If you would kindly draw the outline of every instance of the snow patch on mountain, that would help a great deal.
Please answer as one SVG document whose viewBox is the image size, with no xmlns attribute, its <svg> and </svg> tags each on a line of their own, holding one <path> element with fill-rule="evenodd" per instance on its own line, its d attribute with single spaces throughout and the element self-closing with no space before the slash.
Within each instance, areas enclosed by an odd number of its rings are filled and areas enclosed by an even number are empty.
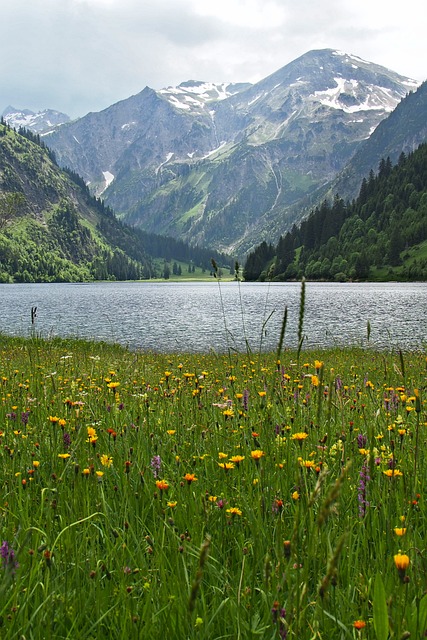
<svg viewBox="0 0 427 640">
<path fill-rule="evenodd" d="M 174 155 L 174 153 L 173 152 L 169 152 L 166 156 L 166 160 L 159 165 L 157 167 L 155 170 L 155 175 L 156 173 L 156 176 L 163 166 L 169 162 Z"/>
<path fill-rule="evenodd" d="M 207 104 L 224 100 L 234 95 L 250 85 L 245 84 L 222 83 L 218 84 L 209 82 L 194 81 L 190 80 L 182 83 L 176 87 L 167 87 L 156 92 L 169 101 L 173 107 L 190 112 L 199 113 L 204 110 Z"/>
<path fill-rule="evenodd" d="M 383 87 L 370 85 L 361 90 L 358 81 L 353 79 L 348 80 L 341 77 L 335 77 L 336 86 L 322 91 L 315 91 L 313 97 L 323 105 L 333 109 L 338 109 L 348 113 L 354 113 L 359 111 L 380 110 L 387 112 L 391 112 L 396 107 L 398 100 L 390 89 Z"/>
<path fill-rule="evenodd" d="M 102 172 L 105 180 L 105 188 L 109 188 L 107 187 L 112 183 L 114 179 L 114 175 L 109 171 L 104 171 Z"/>
</svg>

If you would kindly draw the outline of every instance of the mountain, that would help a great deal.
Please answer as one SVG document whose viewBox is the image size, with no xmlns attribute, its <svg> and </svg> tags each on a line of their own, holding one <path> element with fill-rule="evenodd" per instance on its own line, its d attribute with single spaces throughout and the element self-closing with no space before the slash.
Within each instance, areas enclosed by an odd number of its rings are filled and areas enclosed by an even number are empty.
<svg viewBox="0 0 427 640">
<path fill-rule="evenodd" d="M 17 282 L 86 281 L 100 279 L 135 279 L 156 277 L 159 273 L 155 258 L 164 259 L 164 275 L 169 268 L 168 262 L 173 259 L 206 269 L 210 269 L 212 256 L 220 266 L 230 265 L 218 254 L 187 245 L 176 239 L 157 236 L 132 228 L 117 220 L 111 209 L 90 193 L 82 178 L 72 171 L 60 169 L 52 152 L 40 140 L 40 135 L 23 130 L 20 134 L 4 123 L 0 123 L 0 282 Z"/>
<path fill-rule="evenodd" d="M 54 150 L 60 165 L 70 167 L 84 177 L 94 194 L 100 195 L 125 221 L 151 232 L 166 234 L 231 252 L 246 253 L 263 239 L 275 239 L 298 218 L 298 204 L 334 179 L 385 117 L 392 112 L 407 93 L 417 87 L 417 83 L 380 66 L 342 52 L 326 49 L 309 52 L 254 85 L 216 85 L 191 81 L 158 92 L 146 87 L 142 92 L 106 109 L 61 126 L 43 139 Z"/>
<path fill-rule="evenodd" d="M 28 109 L 20 110 L 8 105 L 1 115 L 5 121 L 12 127 L 18 129 L 21 127 L 31 130 L 35 133 L 42 134 L 49 132 L 59 125 L 70 121 L 70 116 L 57 111 L 49 109 L 44 110 L 36 113 Z"/>
</svg>

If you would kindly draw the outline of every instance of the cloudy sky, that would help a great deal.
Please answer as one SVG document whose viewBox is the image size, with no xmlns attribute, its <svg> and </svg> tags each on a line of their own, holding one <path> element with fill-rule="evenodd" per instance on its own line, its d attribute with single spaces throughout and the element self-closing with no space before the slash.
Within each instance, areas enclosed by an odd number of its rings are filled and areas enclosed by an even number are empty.
<svg viewBox="0 0 427 640">
<path fill-rule="evenodd" d="M 36 111 L 49 108 L 65 112 L 74 118 L 99 110 L 139 92 L 147 85 L 155 89 L 176 85 L 185 80 L 256 82 L 313 48 L 336 48 L 384 66 L 420 81 L 427 79 L 427 39 L 425 33 L 425 0 L 261 0 L 12 0 L 2 4 L 0 18 L 0 113 L 9 105 Z"/>
</svg>

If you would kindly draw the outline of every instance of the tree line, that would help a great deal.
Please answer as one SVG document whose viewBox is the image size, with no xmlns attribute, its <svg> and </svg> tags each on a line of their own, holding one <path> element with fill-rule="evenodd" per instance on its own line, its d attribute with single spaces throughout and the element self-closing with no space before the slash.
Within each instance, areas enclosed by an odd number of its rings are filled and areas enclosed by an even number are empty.
<svg viewBox="0 0 427 640">
<path fill-rule="evenodd" d="M 299 226 L 295 225 L 285 234 L 280 237 L 276 245 L 263 242 L 249 254 L 244 269 L 244 280 L 260 280 L 271 279 L 281 281 L 301 279 L 336 281 L 378 279 L 427 280 L 427 254 L 419 247 L 427 238 L 427 144 L 422 144 L 417 150 L 409 154 L 402 153 L 394 167 L 389 158 L 381 160 L 376 174 L 372 170 L 368 177 L 363 179 L 357 199 L 345 202 L 337 193 L 332 202 L 323 201 Z"/>
</svg>

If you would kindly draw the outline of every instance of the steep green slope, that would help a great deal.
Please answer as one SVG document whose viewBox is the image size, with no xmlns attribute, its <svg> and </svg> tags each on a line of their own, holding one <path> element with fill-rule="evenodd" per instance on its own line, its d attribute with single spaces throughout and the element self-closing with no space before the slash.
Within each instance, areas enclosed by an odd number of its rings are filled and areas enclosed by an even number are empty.
<svg viewBox="0 0 427 640">
<path fill-rule="evenodd" d="M 423 144 L 414 152 L 408 155 L 402 154 L 394 167 L 389 159 L 380 161 L 378 175 L 371 174 L 368 180 L 363 180 L 358 198 L 349 204 L 337 195 L 332 204 L 325 201 L 298 227 L 294 226 L 292 230 L 281 237 L 276 247 L 262 243 L 248 256 L 244 271 L 245 279 L 254 280 L 270 277 L 279 280 L 285 280 L 305 277 L 312 280 L 427 280 L 427 144 Z"/>
<path fill-rule="evenodd" d="M 149 278 L 158 276 L 153 258 L 172 259 L 195 264 L 209 269 L 211 256 L 223 264 L 223 258 L 206 250 L 190 248 L 181 241 L 142 232 L 120 222 L 102 201 L 91 195 L 82 178 L 72 171 L 59 169 L 53 153 L 47 149 L 38 136 L 22 130 L 16 132 L 2 122 L 0 126 L 0 282 L 18 282 L 85 281 L 97 279 L 132 279 Z"/>
</svg>

